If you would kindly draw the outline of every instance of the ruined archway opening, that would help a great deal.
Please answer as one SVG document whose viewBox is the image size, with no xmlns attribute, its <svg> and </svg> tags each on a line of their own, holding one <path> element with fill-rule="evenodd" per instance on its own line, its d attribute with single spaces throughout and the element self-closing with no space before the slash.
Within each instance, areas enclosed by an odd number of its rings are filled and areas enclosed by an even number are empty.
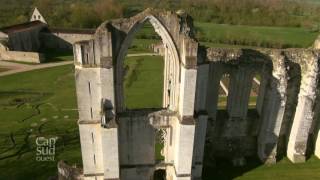
<svg viewBox="0 0 320 180">
<path fill-rule="evenodd" d="M 218 102 L 218 106 L 217 106 L 219 110 L 226 110 L 227 108 L 227 101 L 229 92 L 229 88 L 230 76 L 228 73 L 224 73 L 226 74 L 223 74 L 220 80 L 219 85 L 219 89 Z"/>
<path fill-rule="evenodd" d="M 218 89 L 218 94 L 217 109 L 217 113 L 216 117 L 218 121 L 223 121 L 223 119 L 227 119 L 228 118 L 227 105 L 229 92 L 230 78 L 230 74 L 228 73 L 223 73 L 218 83 L 219 88 Z"/>
<path fill-rule="evenodd" d="M 247 118 L 251 118 L 253 121 L 257 121 L 259 119 L 260 115 L 259 110 L 260 112 L 258 105 L 259 107 L 258 101 L 260 101 L 264 98 L 264 94 L 265 93 L 261 92 L 265 90 L 261 89 L 261 84 L 263 80 L 262 79 L 263 77 L 260 72 L 255 72 L 252 78 L 251 84 L 250 95 L 249 94 L 248 109 Z"/>
<path fill-rule="evenodd" d="M 136 35 L 146 23 L 150 23 L 153 27 L 149 26 L 149 33 L 151 29 L 152 30 L 157 32 L 150 36 L 154 39 L 160 39 L 163 44 L 163 51 L 156 51 L 159 52 L 163 52 L 164 62 L 163 92 L 162 108 L 167 108 L 172 111 L 178 111 L 178 100 L 180 73 L 180 62 L 179 53 L 176 46 L 174 40 L 164 25 L 154 16 L 150 15 L 142 18 L 137 21 L 131 26 L 126 35 L 117 54 L 116 61 L 116 108 L 118 113 L 124 112 L 129 109 L 125 105 L 124 95 L 125 96 L 123 84 L 124 80 L 124 75 L 125 71 L 123 66 L 125 57 L 132 42 Z M 149 48 L 153 47 L 158 44 L 156 43 L 148 47 Z M 147 37 L 144 33 L 143 38 Z M 151 86 L 143 88 L 149 88 L 153 86 Z M 157 65 L 152 67 L 158 67 Z M 146 98 L 146 96 L 143 97 Z"/>
<path fill-rule="evenodd" d="M 164 147 L 167 134 L 167 129 L 165 128 L 160 128 L 155 130 L 155 161 L 158 165 L 159 164 L 165 160 L 164 153 Z"/>
<path fill-rule="evenodd" d="M 248 109 L 256 109 L 257 102 L 257 98 L 259 94 L 260 87 L 261 81 L 261 75 L 258 73 L 256 73 L 253 77 L 251 86 L 249 102 L 248 107 Z"/>
<path fill-rule="evenodd" d="M 159 169 L 155 171 L 154 170 L 153 180 L 166 180 L 166 171 L 163 169 Z"/>
<path fill-rule="evenodd" d="M 163 107 L 162 103 L 163 95 L 164 62 L 163 57 L 160 53 L 156 53 L 164 50 L 164 47 L 160 37 L 154 30 L 152 26 L 149 21 L 146 21 L 139 31 L 134 34 L 134 37 L 128 49 L 128 52 L 123 64 L 124 74 L 123 73 L 124 79 L 123 83 L 124 91 L 124 103 L 125 109 L 146 109 L 155 108 L 159 109 Z M 155 54 L 153 49 L 157 49 Z"/>
<path fill-rule="evenodd" d="M 175 70 L 174 64 L 175 62 L 172 57 L 172 53 L 168 50 L 168 46 L 155 29 L 148 19 L 146 19 L 142 22 L 137 22 L 138 29 L 128 32 L 129 43 L 126 57 L 125 57 L 122 65 L 123 73 L 123 108 L 124 113 L 129 111 L 138 113 L 145 117 L 147 117 L 154 112 L 167 108 L 167 101 L 163 100 L 168 96 L 171 96 L 173 92 L 168 87 L 173 86 L 175 83 L 171 81 L 170 77 L 174 79 L 175 75 L 171 72 Z M 166 129 L 159 127 L 160 128 L 154 127 L 149 131 L 154 131 L 153 136 L 148 137 L 152 142 L 153 148 L 148 149 L 148 153 L 154 154 L 154 161 L 155 165 L 161 164 L 165 159 L 164 154 L 164 150 L 166 135 Z M 146 118 L 136 119 L 139 121 Z M 164 86 L 166 82 L 167 87 Z"/>
</svg>

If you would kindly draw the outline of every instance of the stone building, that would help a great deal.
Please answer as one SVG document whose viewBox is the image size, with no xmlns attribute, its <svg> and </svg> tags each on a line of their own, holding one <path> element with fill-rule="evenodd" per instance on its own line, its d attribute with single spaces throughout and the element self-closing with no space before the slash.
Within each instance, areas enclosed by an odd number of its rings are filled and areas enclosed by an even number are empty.
<svg viewBox="0 0 320 180">
<path fill-rule="evenodd" d="M 8 48 L 12 51 L 20 51 L 31 52 L 35 52 L 39 51 L 41 45 L 40 38 L 40 33 L 43 29 L 47 27 L 47 24 L 45 24 L 39 21 L 31 21 L 33 22 L 28 22 L 14 25 L 6 27 L 0 28 L 0 32 L 1 32 L 6 35 L 7 35 L 8 44 Z"/>
<path fill-rule="evenodd" d="M 40 12 L 37 7 L 35 7 L 31 16 L 30 19 L 31 23 L 33 21 L 41 21 L 43 23 L 47 24 L 46 20 L 44 18 Z"/>
<path fill-rule="evenodd" d="M 45 59 L 41 52 L 51 49 L 66 51 L 72 51 L 72 46 L 75 42 L 92 39 L 95 31 L 94 29 L 71 29 L 50 27 L 42 16 L 37 8 L 35 8 L 29 22 L 27 22 L 6 27 L 0 28 L 0 60 L 22 61 L 23 62 L 40 63 L 46 60 Z"/>
<path fill-rule="evenodd" d="M 146 11 L 127 19 L 120 19 L 104 22 L 96 31 L 93 40 L 78 42 L 74 46 L 76 84 L 79 114 L 79 126 L 84 173 L 84 179 L 152 179 L 154 174 L 160 169 L 165 170 L 167 179 L 201 179 L 204 150 L 213 157 L 226 157 L 239 165 L 248 156 L 258 156 L 262 162 L 271 164 L 276 163 L 278 155 L 285 154 L 293 163 L 304 162 L 311 143 L 315 145 L 313 151 L 319 158 L 320 140 L 318 133 L 319 129 L 319 63 L 320 51 L 316 49 L 253 49 L 207 48 L 199 45 L 194 36 L 192 18 L 186 14 L 147 9 Z M 129 110 L 124 106 L 123 83 L 123 62 L 134 35 L 146 21 L 150 22 L 162 40 L 164 49 L 164 70 L 163 109 L 149 109 Z M 226 111 L 220 111 L 217 107 L 220 81 L 225 75 L 230 78 Z M 261 78 L 256 109 L 249 110 L 248 106 L 253 78 L 258 73 Z M 165 159 L 159 163 L 155 158 L 156 135 L 160 131 L 164 142 L 162 153 Z"/>
</svg>

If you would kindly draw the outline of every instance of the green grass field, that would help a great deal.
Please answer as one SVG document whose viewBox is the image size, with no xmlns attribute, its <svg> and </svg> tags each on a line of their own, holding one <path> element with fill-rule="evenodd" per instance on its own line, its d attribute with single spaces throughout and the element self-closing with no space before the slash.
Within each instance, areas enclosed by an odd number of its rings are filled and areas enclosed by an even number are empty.
<svg viewBox="0 0 320 180">
<path fill-rule="evenodd" d="M 198 39 L 202 42 L 209 42 L 217 44 L 224 44 L 241 45 L 252 46 L 273 47 L 277 48 L 296 47 L 307 47 L 311 46 L 315 39 L 318 33 L 309 31 L 309 30 L 301 28 L 281 27 L 271 27 L 251 26 L 218 24 L 208 23 L 203 23 L 195 22 L 195 25 L 198 30 Z"/>
<path fill-rule="evenodd" d="M 55 160 L 64 159 L 72 163 L 81 164 L 80 148 L 77 121 L 76 101 L 75 95 L 74 74 L 72 65 L 53 68 L 38 70 L 2 77 L 0 77 L 0 84 L 5 85 L 0 87 L 0 134 L 1 138 L 0 145 L 0 179 L 46 179 L 50 176 L 55 175 L 57 161 L 53 162 L 39 162 L 35 161 L 36 155 L 35 137 L 39 136 L 50 137 L 58 137 Z"/>
<path fill-rule="evenodd" d="M 249 48 L 256 47 L 279 48 L 306 48 L 311 46 L 319 33 L 310 31 L 310 30 L 302 28 L 288 27 L 269 27 L 257 26 L 235 25 L 219 24 L 199 22 L 194 22 L 196 29 L 196 36 L 200 43 L 209 47 L 234 47 Z M 155 41 L 159 40 L 160 38 L 154 31 L 152 26 L 150 23 L 146 23 L 141 30 L 137 33 L 135 37 L 140 40 L 137 41 L 140 47 L 143 46 L 147 46 Z M 150 39 L 148 40 L 141 40 L 139 39 Z"/>
<path fill-rule="evenodd" d="M 0 133 L 1 137 L 0 146 L 0 179 L 44 179 L 57 173 L 56 165 L 58 160 L 66 160 L 71 164 L 75 163 L 81 166 L 81 158 L 77 120 L 76 102 L 74 82 L 74 72 L 72 64 L 64 66 L 27 72 L 4 77 L 0 77 L 0 84 L 6 84 L 0 87 Z M 222 164 L 218 166 L 212 167 L 210 162 L 206 162 L 204 174 L 206 179 L 228 179 L 232 178 L 247 179 L 262 179 L 317 179 L 320 175 L 320 160 L 313 157 L 304 164 L 292 164 L 286 159 L 284 159 L 274 166 L 267 166 L 254 162 L 242 168 L 235 168 L 228 164 Z M 142 57 L 128 58 L 126 62 L 128 68 L 126 78 L 126 100 L 128 107 L 135 108 L 161 106 L 162 78 L 161 72 L 163 68 L 163 64 L 159 57 L 146 58 Z M 35 143 L 36 136 L 54 137 L 58 137 L 55 160 L 57 161 L 51 162 L 37 162 L 35 159 L 36 154 Z M 156 79 L 157 83 L 153 84 Z M 159 154 L 159 150 L 155 153 Z"/>
<path fill-rule="evenodd" d="M 151 50 L 151 45 L 154 44 L 155 44 L 161 41 L 162 40 L 152 39 L 134 39 L 132 43 L 132 44 L 128 50 L 128 54 L 143 53 L 153 53 L 152 48 Z"/>
<path fill-rule="evenodd" d="M 160 56 L 142 56 L 140 57 L 127 57 L 125 62 L 126 70 L 125 81 L 124 85 L 125 101 L 126 107 L 130 109 L 147 108 L 161 108 L 162 106 L 163 77 L 163 58 Z"/>
</svg>

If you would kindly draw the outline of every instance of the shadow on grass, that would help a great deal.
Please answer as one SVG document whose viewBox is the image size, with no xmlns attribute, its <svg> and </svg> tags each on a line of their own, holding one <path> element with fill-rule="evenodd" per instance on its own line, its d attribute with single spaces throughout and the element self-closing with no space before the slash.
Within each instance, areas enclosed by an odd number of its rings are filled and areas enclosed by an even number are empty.
<svg viewBox="0 0 320 180">
<path fill-rule="evenodd" d="M 214 131 L 210 138 L 206 142 L 204 158 L 203 175 L 202 174 L 203 180 L 211 180 L 215 179 L 220 180 L 228 180 L 233 179 L 239 177 L 248 172 L 264 164 L 259 160 L 256 154 L 257 150 L 257 129 L 260 123 L 259 119 L 259 115 L 255 109 L 249 109 L 247 116 L 246 121 L 251 123 L 246 123 L 246 127 L 247 131 L 246 135 L 237 135 L 237 133 L 233 133 L 227 137 L 225 133 L 229 134 L 230 129 L 226 129 L 230 123 L 232 124 L 237 123 L 233 121 L 244 121 L 244 119 L 235 119 L 230 121 L 228 113 L 226 109 L 219 109 L 217 112 L 217 120 L 209 123 L 215 124 L 210 128 Z M 239 165 L 239 159 L 243 159 L 244 165 L 242 166 Z M 244 128 L 242 124 L 235 124 L 240 126 L 237 128 Z M 237 167 L 233 164 L 238 164 Z"/>
<path fill-rule="evenodd" d="M 204 168 L 203 169 L 203 180 L 211 180 L 215 179 L 220 180 L 230 180 L 243 175 L 244 174 L 262 165 L 262 164 L 257 157 L 247 157 L 246 159 L 247 163 L 245 166 L 239 167 L 235 167 L 229 159 L 221 158 L 217 158 L 213 161 L 209 162 L 205 162 Z"/>
<path fill-rule="evenodd" d="M 45 63 L 55 62 L 66 61 L 72 61 L 73 59 L 73 52 L 70 50 L 65 50 L 49 49 L 42 49 L 40 52 L 44 54 L 45 58 Z"/>
</svg>

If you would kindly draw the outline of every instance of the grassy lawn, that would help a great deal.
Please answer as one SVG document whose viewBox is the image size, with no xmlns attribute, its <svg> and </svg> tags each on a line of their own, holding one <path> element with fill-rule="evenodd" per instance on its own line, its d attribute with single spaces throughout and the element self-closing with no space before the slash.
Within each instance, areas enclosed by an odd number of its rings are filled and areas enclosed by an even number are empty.
<svg viewBox="0 0 320 180">
<path fill-rule="evenodd" d="M 226 44 L 252 46 L 261 46 L 266 47 L 270 46 L 277 47 L 308 47 L 312 45 L 318 34 L 317 32 L 311 32 L 308 30 L 302 28 L 280 27 L 271 27 L 251 26 L 235 25 L 217 24 L 209 23 L 195 22 L 195 25 L 198 31 L 198 39 L 202 42 L 208 42 L 213 43 L 208 45 L 218 46 L 215 44 Z"/>
<path fill-rule="evenodd" d="M 0 84 L 6 84 L 0 87 L 0 134 L 1 138 L 0 145 L 0 179 L 46 179 L 50 176 L 55 175 L 57 170 L 56 166 L 58 160 L 64 159 L 72 163 L 81 164 L 81 160 L 79 139 L 77 123 L 77 111 L 73 110 L 76 106 L 74 80 L 74 74 L 72 65 L 64 66 L 27 72 L 3 77 L 0 77 Z M 55 162 L 40 162 L 36 161 L 36 149 L 35 138 L 38 136 L 51 137 L 58 137 L 56 148 Z"/>
<path fill-rule="evenodd" d="M 153 50 L 151 49 L 151 45 L 154 44 L 161 42 L 161 40 L 153 39 L 134 39 L 129 49 L 128 50 L 128 54 L 145 53 L 153 53 Z"/>
<path fill-rule="evenodd" d="M 219 24 L 199 22 L 194 22 L 196 29 L 197 33 L 196 35 L 201 44 L 210 47 L 233 47 L 250 48 L 259 46 L 260 47 L 287 48 L 291 47 L 306 48 L 311 46 L 316 38 L 318 34 L 317 32 L 312 32 L 309 30 L 303 28 L 285 27 L 269 27 L 257 26 L 235 25 Z M 136 39 L 153 39 L 153 42 L 160 38 L 154 31 L 151 24 L 147 23 L 136 35 Z M 141 41 L 142 45 L 143 44 L 148 42 Z"/>
<path fill-rule="evenodd" d="M 163 77 L 163 68 L 164 64 L 163 61 L 163 57 L 159 56 L 141 56 L 139 57 L 127 57 L 125 61 L 125 66 L 126 71 L 124 87 L 125 99 L 125 103 L 126 107 L 130 109 L 147 108 L 161 108 L 162 106 Z"/>
</svg>

